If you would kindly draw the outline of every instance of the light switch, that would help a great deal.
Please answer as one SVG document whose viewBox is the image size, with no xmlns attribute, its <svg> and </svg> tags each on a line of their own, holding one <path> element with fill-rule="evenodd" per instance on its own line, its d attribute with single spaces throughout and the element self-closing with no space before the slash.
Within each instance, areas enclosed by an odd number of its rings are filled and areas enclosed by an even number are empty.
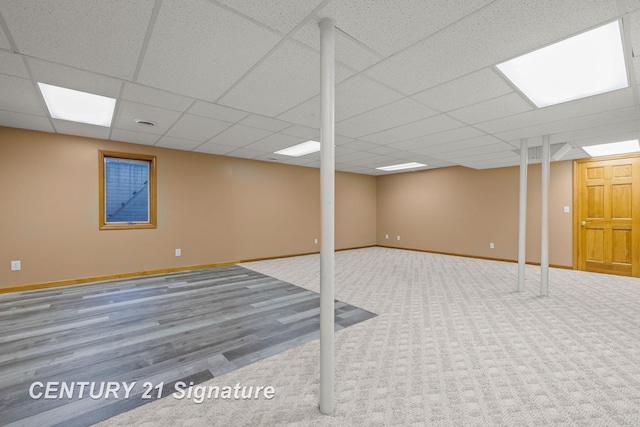
<svg viewBox="0 0 640 427">
<path fill-rule="evenodd" d="M 564 206 L 563 211 L 565 213 L 570 213 L 570 207 L 568 206 Z"/>
</svg>

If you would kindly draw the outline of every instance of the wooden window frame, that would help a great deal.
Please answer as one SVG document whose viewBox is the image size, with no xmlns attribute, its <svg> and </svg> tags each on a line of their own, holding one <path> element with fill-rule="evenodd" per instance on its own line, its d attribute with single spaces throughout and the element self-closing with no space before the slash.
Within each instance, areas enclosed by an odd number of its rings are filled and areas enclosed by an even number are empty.
<svg viewBox="0 0 640 427">
<path fill-rule="evenodd" d="M 156 156 L 141 154 L 125 153 L 99 150 L 99 230 L 106 230 L 146 229 L 153 229 L 157 228 L 157 211 L 156 207 L 157 203 L 156 178 Z M 113 158 L 129 160 L 145 161 L 149 163 L 149 222 L 122 223 L 107 223 L 105 216 L 105 158 Z"/>
</svg>

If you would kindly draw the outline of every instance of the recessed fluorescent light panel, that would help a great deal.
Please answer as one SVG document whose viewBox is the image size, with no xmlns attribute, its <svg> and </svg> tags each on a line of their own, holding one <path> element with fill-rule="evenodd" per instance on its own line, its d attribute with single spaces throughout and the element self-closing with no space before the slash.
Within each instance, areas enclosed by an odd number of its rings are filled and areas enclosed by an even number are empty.
<svg viewBox="0 0 640 427">
<path fill-rule="evenodd" d="M 42 83 L 38 83 L 43 96 L 52 118 L 95 125 L 109 127 L 112 121 L 116 100 L 111 98 Z"/>
<path fill-rule="evenodd" d="M 288 156 L 298 157 L 320 151 L 320 142 L 311 140 L 306 142 L 289 147 L 275 152 L 275 154 L 287 155 Z"/>
<path fill-rule="evenodd" d="M 602 144 L 582 147 L 584 151 L 592 157 L 608 156 L 636 152 L 640 152 L 640 145 L 637 139 L 619 142 Z"/>
<path fill-rule="evenodd" d="M 428 165 L 420 163 L 414 162 L 410 163 L 407 163 L 388 166 L 380 167 L 379 167 L 375 169 L 386 171 L 395 171 L 409 169 L 417 168 L 426 166 Z"/>
<path fill-rule="evenodd" d="M 498 69 L 526 96 L 538 107 L 544 107 L 628 87 L 628 83 L 619 22 L 616 21 L 497 65 Z"/>
</svg>

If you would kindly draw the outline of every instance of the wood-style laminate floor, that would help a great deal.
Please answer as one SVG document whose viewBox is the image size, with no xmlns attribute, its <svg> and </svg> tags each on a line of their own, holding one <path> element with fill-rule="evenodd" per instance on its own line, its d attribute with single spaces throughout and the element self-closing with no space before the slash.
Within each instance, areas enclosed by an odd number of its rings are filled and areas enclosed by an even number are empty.
<svg viewBox="0 0 640 427">
<path fill-rule="evenodd" d="M 319 294 L 238 266 L 230 266 L 157 276 L 71 286 L 0 295 L 0 425 L 49 426 L 87 426 L 152 401 L 156 398 L 154 389 L 148 398 L 143 398 L 144 383 L 164 384 L 163 396 L 173 392 L 176 381 L 197 384 L 319 337 Z M 335 326 L 338 330 L 375 316 L 370 312 L 336 301 L 335 306 Z M 107 398 L 92 398 L 87 384 L 82 399 L 78 397 L 82 382 L 94 383 L 93 396 L 98 397 L 100 384 L 120 383 L 117 400 L 112 392 Z M 48 384 L 50 396 L 60 396 L 60 390 L 54 391 L 57 383 L 75 387 L 72 398 L 44 398 Z M 129 386 L 135 382 L 131 394 L 125 399 L 122 382 Z"/>
</svg>

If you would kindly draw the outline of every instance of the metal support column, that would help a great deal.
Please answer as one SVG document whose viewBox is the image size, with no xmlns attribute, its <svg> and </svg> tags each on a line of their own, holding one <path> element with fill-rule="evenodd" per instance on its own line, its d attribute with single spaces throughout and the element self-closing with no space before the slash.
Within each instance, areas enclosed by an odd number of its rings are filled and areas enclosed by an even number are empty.
<svg viewBox="0 0 640 427">
<path fill-rule="evenodd" d="M 548 134 L 542 137 L 542 166 L 541 189 L 541 253 L 541 281 L 540 296 L 549 296 L 549 226 L 548 222 L 549 218 L 549 193 L 550 171 L 550 138 Z"/>
<path fill-rule="evenodd" d="M 320 90 L 321 122 L 321 165 L 320 169 L 321 187 L 321 221 L 320 282 L 320 412 L 325 415 L 333 413 L 335 409 L 334 372 L 334 295 L 335 217 L 335 209 L 334 205 L 335 193 L 335 150 L 334 146 L 335 132 L 335 25 L 331 19 L 325 18 L 320 22 L 321 86 Z"/>
<path fill-rule="evenodd" d="M 519 202 L 519 226 L 518 249 L 518 291 L 521 292 L 525 290 L 525 277 L 526 255 L 526 221 L 527 199 L 527 179 L 528 157 L 528 139 L 522 138 L 520 144 L 520 179 Z"/>
</svg>

